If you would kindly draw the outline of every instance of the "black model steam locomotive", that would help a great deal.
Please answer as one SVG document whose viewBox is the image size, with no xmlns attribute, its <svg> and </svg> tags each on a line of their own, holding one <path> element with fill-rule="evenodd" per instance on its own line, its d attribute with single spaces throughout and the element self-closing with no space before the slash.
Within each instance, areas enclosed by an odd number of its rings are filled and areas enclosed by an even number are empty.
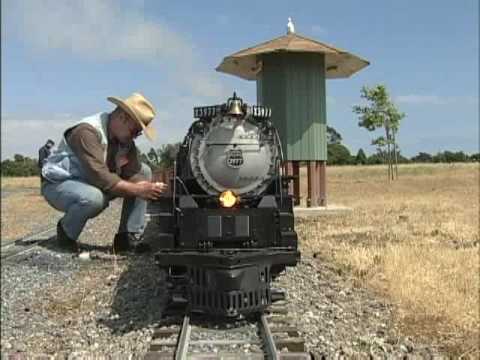
<svg viewBox="0 0 480 360">
<path fill-rule="evenodd" d="M 230 317 L 255 312 L 261 312 L 275 300 L 282 298 L 282 293 L 271 288 L 270 283 L 287 266 L 295 266 L 300 256 L 297 246 L 297 235 L 294 229 L 294 220 L 292 200 L 287 191 L 289 179 L 281 175 L 282 151 L 278 134 L 270 119 L 272 109 L 262 106 L 249 106 L 234 94 L 225 104 L 194 108 L 194 121 L 179 149 L 172 181 L 172 196 L 154 204 L 166 215 L 160 221 L 160 232 L 170 234 L 161 244 L 162 248 L 155 254 L 156 261 L 165 274 L 172 298 L 183 298 L 188 304 L 190 311 Z"/>
</svg>

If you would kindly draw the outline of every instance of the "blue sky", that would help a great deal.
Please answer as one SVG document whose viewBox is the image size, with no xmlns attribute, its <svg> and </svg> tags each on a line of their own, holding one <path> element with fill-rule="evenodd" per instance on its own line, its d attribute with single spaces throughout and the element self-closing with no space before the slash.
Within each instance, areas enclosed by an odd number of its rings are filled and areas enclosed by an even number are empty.
<svg viewBox="0 0 480 360">
<path fill-rule="evenodd" d="M 360 147 L 371 153 L 374 149 L 370 144 L 373 134 L 359 128 L 351 107 L 359 101 L 361 85 L 385 84 L 401 111 L 407 114 L 400 129 L 399 142 L 403 153 L 410 157 L 420 151 L 434 152 L 445 149 L 479 152 L 479 87 L 478 80 L 479 33 L 477 0 L 329 1 L 143 1 L 87 0 L 81 1 L 3 0 L 2 5 L 2 110 L 2 159 L 17 153 L 34 155 L 47 138 L 59 139 L 64 128 L 86 115 L 114 109 L 105 98 L 111 95 L 125 97 L 136 90 L 145 94 L 157 108 L 156 127 L 160 136 L 153 146 L 181 140 L 192 119 L 192 106 L 221 103 L 235 91 L 248 102 L 256 102 L 255 83 L 214 71 L 224 57 L 239 50 L 285 34 L 287 17 L 291 16 L 298 33 L 349 51 L 370 61 L 371 65 L 348 79 L 327 81 L 327 122 L 341 133 L 347 146 L 355 153 Z M 143 150 L 152 145 L 142 138 L 138 143 Z"/>
</svg>

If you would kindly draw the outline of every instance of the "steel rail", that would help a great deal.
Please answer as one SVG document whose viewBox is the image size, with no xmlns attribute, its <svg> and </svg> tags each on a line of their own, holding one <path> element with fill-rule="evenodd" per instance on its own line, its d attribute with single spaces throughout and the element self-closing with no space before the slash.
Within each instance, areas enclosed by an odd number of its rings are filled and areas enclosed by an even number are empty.
<svg viewBox="0 0 480 360">
<path fill-rule="evenodd" d="M 56 227 L 52 227 L 45 230 L 43 230 L 37 233 L 31 234 L 25 237 L 11 242 L 1 247 L 1 259 L 4 260 L 12 258 L 19 255 L 25 254 L 37 247 L 41 243 L 45 243 L 53 239 L 49 238 L 45 239 L 33 241 L 31 240 L 37 237 L 51 232 L 56 230 Z M 16 251 L 3 253 L 8 249 L 13 247 L 19 243 L 26 242 L 26 241 L 31 241 L 31 243 Z"/>
<path fill-rule="evenodd" d="M 267 358 L 267 359 L 274 360 L 279 360 L 280 358 L 278 354 L 274 339 L 272 334 L 265 314 L 262 314 L 260 318 L 261 334 L 265 343 L 265 350 Z"/>
<path fill-rule="evenodd" d="M 187 355 L 190 338 L 191 328 L 190 321 L 190 317 L 189 315 L 185 315 L 182 326 L 178 341 L 177 347 L 175 351 L 175 360 L 185 360 L 187 359 Z"/>
<path fill-rule="evenodd" d="M 29 241 L 36 237 L 52 231 L 52 230 L 56 229 L 55 225 L 54 227 L 50 227 L 44 230 L 40 230 L 39 232 L 33 232 L 23 237 L 18 238 L 4 243 L 1 247 L 2 250 L 11 246 L 15 245 L 20 242 L 24 242 Z"/>
<path fill-rule="evenodd" d="M 281 309 L 272 308 L 270 313 L 260 314 L 255 318 L 257 329 L 258 340 L 248 339 L 243 340 L 233 339 L 191 339 L 191 332 L 195 331 L 190 316 L 185 315 L 183 319 L 183 325 L 175 328 L 158 329 L 150 346 L 149 352 L 145 355 L 144 360 L 163 359 L 190 360 L 218 360 L 222 359 L 257 360 L 313 360 L 312 354 L 305 351 L 305 344 L 296 327 L 287 324 L 290 322 Z M 204 345 L 225 346 L 235 346 L 231 349 L 226 351 L 200 351 L 195 347 Z M 247 344 L 259 346 L 259 350 L 248 353 L 241 351 L 236 347 Z M 170 336 L 176 334 L 176 340 L 170 340 Z"/>
</svg>

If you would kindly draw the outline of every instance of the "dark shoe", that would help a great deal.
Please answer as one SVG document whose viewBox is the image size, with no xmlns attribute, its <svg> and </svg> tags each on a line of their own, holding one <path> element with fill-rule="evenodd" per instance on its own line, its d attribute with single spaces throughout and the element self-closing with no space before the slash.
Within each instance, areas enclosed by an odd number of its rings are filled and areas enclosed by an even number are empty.
<svg viewBox="0 0 480 360">
<path fill-rule="evenodd" d="M 128 233 L 117 233 L 114 238 L 113 245 L 113 250 L 114 254 L 116 254 L 124 252 L 130 250 L 130 243 L 128 237 Z"/>
<path fill-rule="evenodd" d="M 139 235 L 134 233 L 129 233 L 125 232 L 123 233 L 117 233 L 114 238 L 113 246 L 113 250 L 115 254 L 117 254 L 128 251 L 132 251 L 136 253 L 142 253 L 150 251 L 151 249 L 149 245 L 143 242 L 143 235 Z"/>
<path fill-rule="evenodd" d="M 61 220 L 59 220 L 57 224 L 57 243 L 61 249 L 62 249 L 68 252 L 77 253 L 79 252 L 79 248 L 77 242 L 74 240 L 69 238 L 67 234 L 65 232 L 62 225 L 61 224 Z"/>
</svg>

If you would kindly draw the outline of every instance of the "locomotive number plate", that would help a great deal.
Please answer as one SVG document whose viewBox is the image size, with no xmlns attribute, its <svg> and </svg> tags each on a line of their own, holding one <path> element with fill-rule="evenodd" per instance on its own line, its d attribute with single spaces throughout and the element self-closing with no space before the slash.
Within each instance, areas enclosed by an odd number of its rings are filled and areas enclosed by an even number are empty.
<svg viewBox="0 0 480 360">
<path fill-rule="evenodd" d="M 227 166 L 231 167 L 232 168 L 239 168 L 243 165 L 244 161 L 242 150 L 238 149 L 229 150 L 227 154 L 226 160 Z"/>
</svg>

